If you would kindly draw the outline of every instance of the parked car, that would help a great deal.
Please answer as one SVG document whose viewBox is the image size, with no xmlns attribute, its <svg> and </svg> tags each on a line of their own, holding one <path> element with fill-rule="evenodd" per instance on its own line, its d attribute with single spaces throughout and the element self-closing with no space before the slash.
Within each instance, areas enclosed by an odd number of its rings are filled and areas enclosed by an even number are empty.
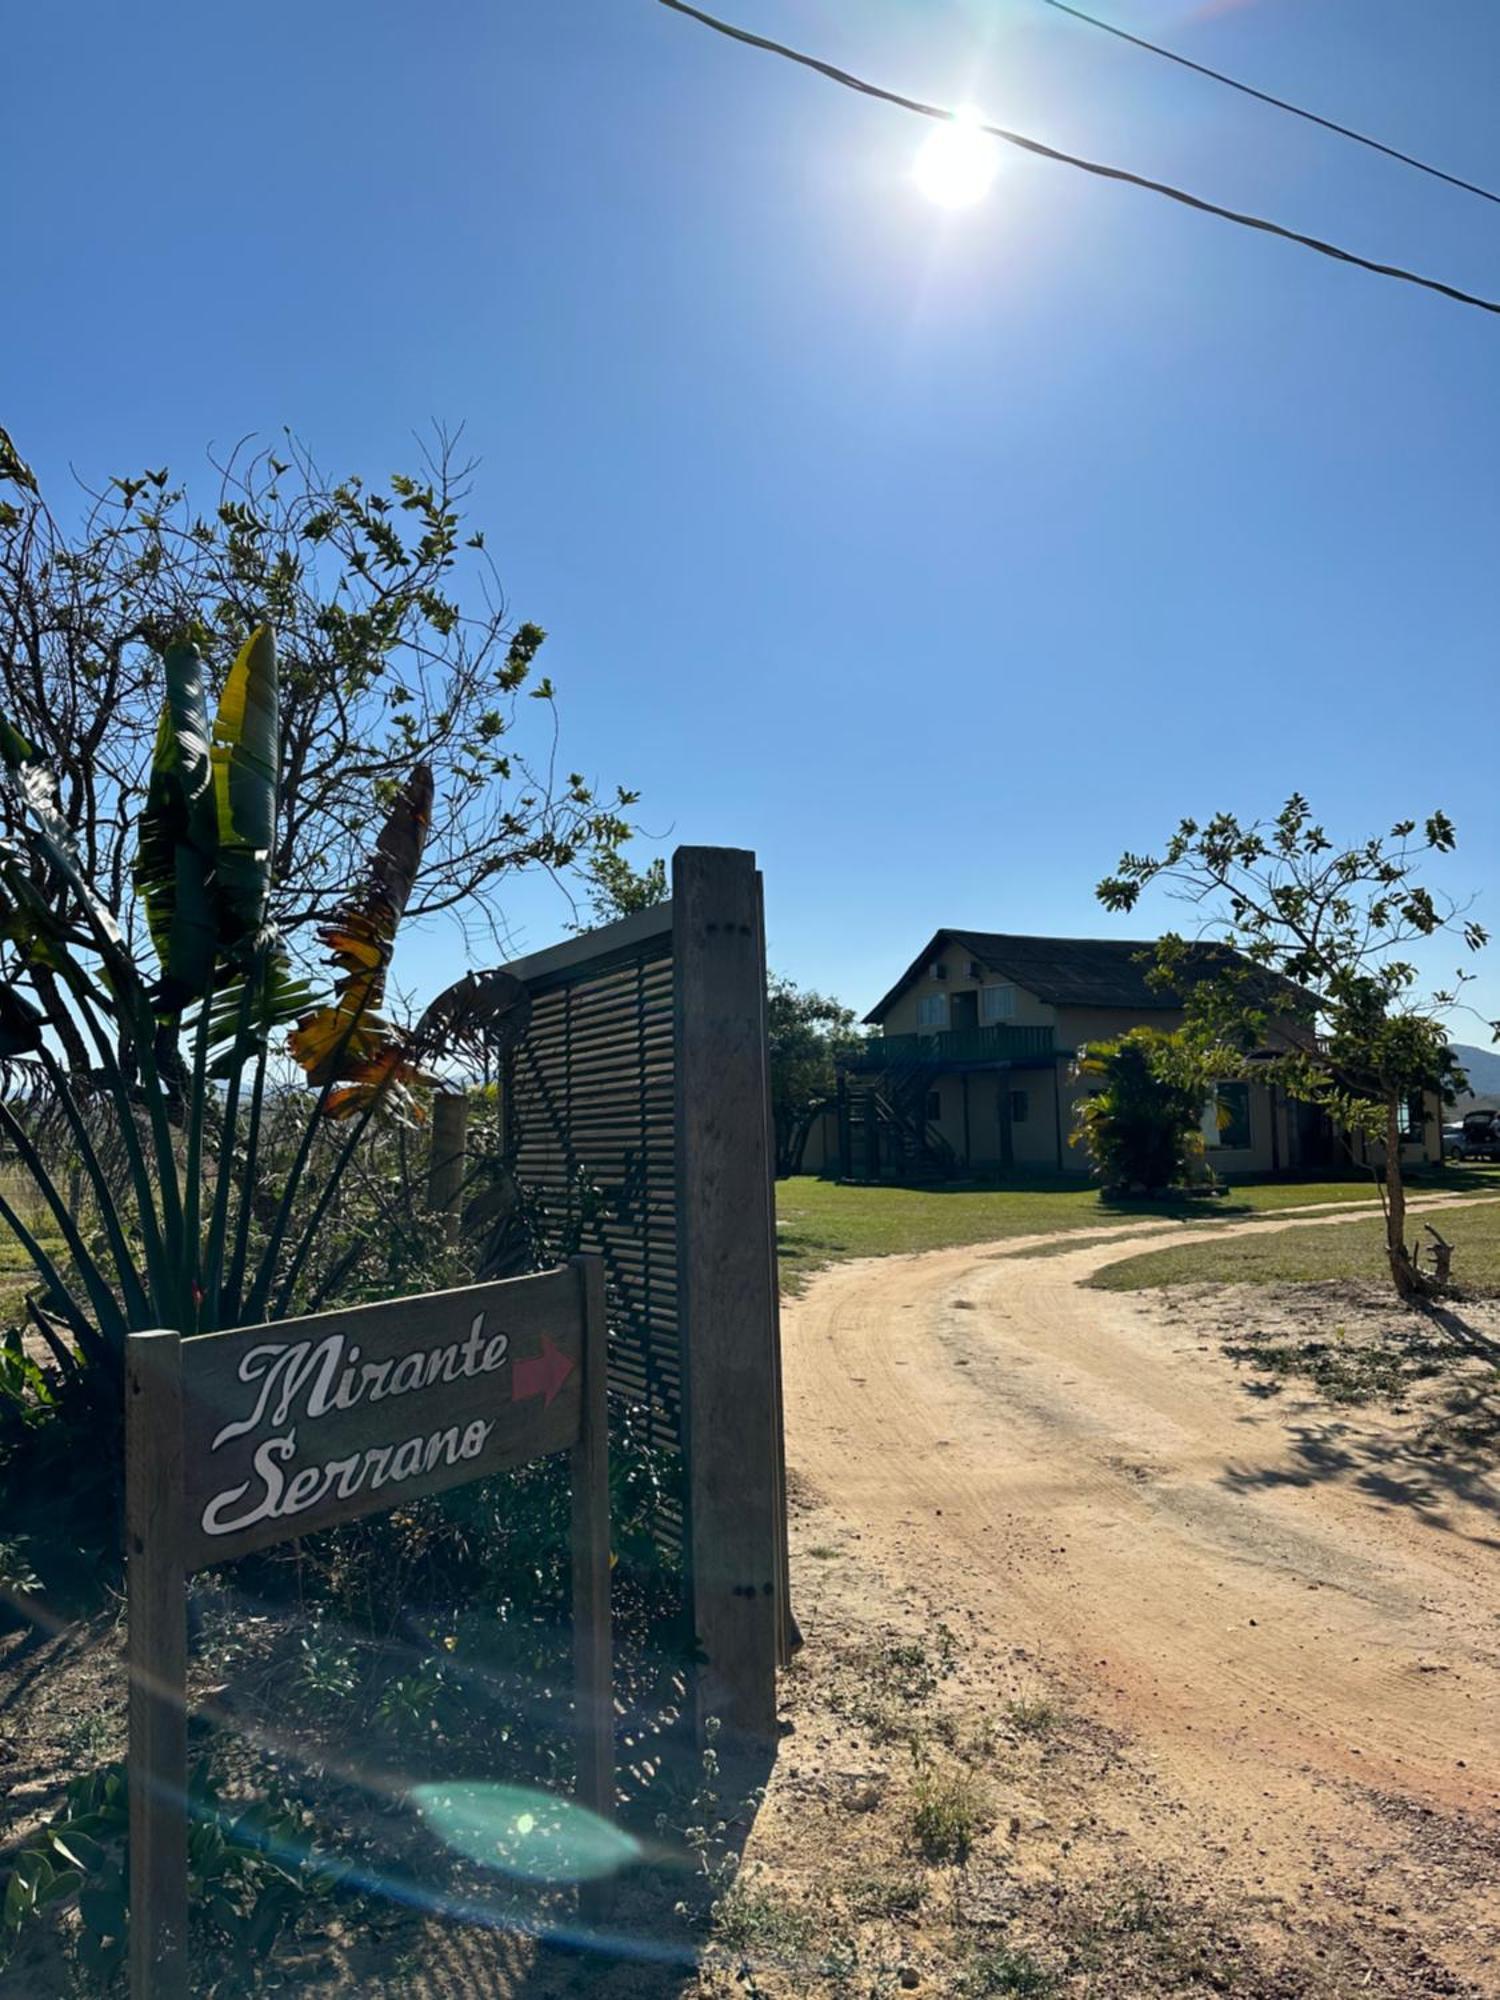
<svg viewBox="0 0 1500 2000">
<path fill-rule="evenodd" d="M 1477 1110 L 1467 1114 L 1459 1125 L 1443 1127 L 1444 1156 L 1468 1160 L 1500 1160 L 1500 1112 L 1492 1110 Z"/>
</svg>

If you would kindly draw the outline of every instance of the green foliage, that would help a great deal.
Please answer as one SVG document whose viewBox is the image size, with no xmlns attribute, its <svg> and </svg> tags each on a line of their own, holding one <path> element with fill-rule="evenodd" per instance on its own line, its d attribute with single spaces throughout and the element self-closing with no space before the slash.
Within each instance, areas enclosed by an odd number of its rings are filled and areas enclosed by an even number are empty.
<svg viewBox="0 0 1500 2000">
<path fill-rule="evenodd" d="M 1203 1143 L 1199 1126 L 1204 1087 L 1183 1077 L 1183 1039 L 1141 1026 L 1111 1041 L 1092 1044 L 1080 1051 L 1079 1072 L 1099 1087 L 1079 1102 L 1074 1142 L 1088 1146 L 1095 1174 L 1108 1190 L 1154 1194 L 1189 1183 L 1203 1156 Z"/>
<path fill-rule="evenodd" d="M 962 1862 L 989 1821 L 989 1805 L 983 1786 L 974 1773 L 961 1765 L 931 1762 L 922 1752 L 913 1750 L 917 1766 L 908 1819 L 914 1843 L 925 1858 L 933 1862 Z"/>
<path fill-rule="evenodd" d="M 1159 857 L 1127 853 L 1095 892 L 1107 909 L 1131 911 L 1148 885 L 1161 882 L 1195 905 L 1196 941 L 1169 934 L 1160 942 L 1155 979 L 1185 996 L 1185 1040 L 1208 1074 L 1254 1076 L 1324 1108 L 1347 1134 L 1384 1154 L 1388 1259 L 1396 1288 L 1404 1297 L 1427 1288 L 1405 1241 L 1400 1135 L 1408 1104 L 1433 1095 L 1450 1101 L 1461 1082 L 1443 1021 L 1473 975 L 1460 966 L 1450 986 L 1421 1001 L 1410 945 L 1452 933 L 1471 954 L 1489 941 L 1464 905 L 1426 885 L 1418 873 L 1431 858 L 1453 852 L 1458 836 L 1446 813 L 1399 820 L 1385 833 L 1342 848 L 1331 840 L 1299 793 L 1271 820 L 1245 820 L 1224 812 L 1204 823 L 1184 818 Z"/>
<path fill-rule="evenodd" d="M 437 435 L 419 471 L 394 473 L 383 491 L 359 478 L 329 479 L 295 438 L 214 467 L 218 491 L 207 506 L 161 468 L 109 481 L 75 528 L 59 524 L 8 437 L 0 441 L 0 709 L 56 779 L 58 817 L 76 844 L 81 867 L 118 917 L 129 880 L 130 830 L 148 783 L 161 706 L 156 654 L 191 634 L 210 706 L 256 627 L 275 629 L 282 661 L 279 712 L 231 698 L 238 747 L 195 741 L 190 790 L 202 753 L 214 763 L 214 808 L 243 826 L 245 855 L 270 855 L 274 880 L 270 916 L 304 962 L 317 928 L 332 921 L 361 865 L 369 823 L 384 812 L 414 766 L 427 765 L 445 809 L 431 834 L 409 906 L 413 917 L 462 909 L 464 923 L 502 932 L 499 899 L 512 872 L 533 865 L 564 873 L 619 845 L 634 792 L 600 795 L 582 774 L 555 769 L 555 692 L 534 670 L 545 633 L 534 623 L 513 624 L 482 536 L 464 522 L 469 473 L 448 437 Z M 284 746 L 273 840 L 265 838 L 265 754 L 276 739 Z"/>
<path fill-rule="evenodd" d="M 624 854 L 615 849 L 601 850 L 592 856 L 585 871 L 589 888 L 589 901 L 593 924 L 602 924 L 654 907 L 666 901 L 669 895 L 665 859 L 654 858 L 643 870 L 635 869 Z"/>
<path fill-rule="evenodd" d="M 798 1173 L 813 1117 L 832 1099 L 837 1087 L 838 1061 L 856 1052 L 865 1041 L 853 1010 L 816 991 L 799 989 L 791 980 L 773 975 L 768 985 L 767 1014 L 771 1098 L 776 1150 L 776 1173 L 779 1179 Z"/>
<path fill-rule="evenodd" d="M 226 1807 L 206 1766 L 198 1766 L 189 1786 L 188 1882 L 191 1919 L 200 1949 L 238 1959 L 268 1953 L 284 1930 L 305 1910 L 309 1898 L 328 1891 L 336 1876 L 311 1842 L 308 1816 L 298 1807 L 266 1800 L 244 1808 Z M 129 1930 L 127 1776 L 117 1763 L 76 1778 L 68 1785 L 62 1807 L 13 1857 L 0 1906 L 0 1959 L 13 1953 L 36 1918 L 64 1906 L 76 1906 L 79 1923 L 77 1953 L 82 1970 L 101 1981 L 111 1980 L 123 1967 Z"/>
<path fill-rule="evenodd" d="M 283 1315 L 298 1301 L 317 1304 L 348 1271 L 323 1229 L 372 1119 L 419 1116 L 425 1063 L 478 1047 L 493 1056 L 525 1026 L 524 994 L 506 974 L 469 975 L 436 1001 L 413 1032 L 395 1030 L 379 1012 L 396 933 L 417 878 L 433 808 L 431 774 L 420 764 L 394 796 L 369 867 L 324 935 L 342 975 L 333 1004 L 307 1011 L 312 996 L 293 976 L 269 914 L 274 878 L 266 841 L 277 820 L 279 676 L 272 636 L 260 627 L 242 647 L 211 725 L 201 660 L 191 641 L 173 643 L 163 660 L 165 699 L 133 875 L 157 963 L 142 957 L 87 879 L 76 845 L 57 819 L 52 779 L 17 732 L 0 733 L 0 786 L 12 829 L 0 838 L 0 940 L 9 948 L 0 1025 L 12 1054 L 0 1124 L 55 1223 L 63 1254 L 43 1243 L 3 1193 L 0 1212 L 43 1283 L 30 1311 L 64 1375 L 89 1373 L 107 1436 L 118 1430 L 118 1382 L 127 1331 L 169 1324 L 187 1335 Z M 94 1046 L 95 1066 L 70 1072 L 40 1029 L 22 982 L 39 998 L 60 983 L 73 1033 Z M 279 1093 L 267 1109 L 271 1030 L 302 1011 L 291 1047 L 316 1094 Z M 76 1197 L 58 1184 L 42 1133 L 65 1132 L 79 1191 L 87 1191 L 100 1228 L 86 1237 Z M 35 886 L 61 877 L 51 900 Z M 348 1130 L 320 1145 L 335 1120 Z"/>
<path fill-rule="evenodd" d="M 1058 1991 L 1057 1981 L 1028 1950 L 1000 1945 L 981 1950 L 975 1955 L 961 1976 L 958 1990 L 965 2000 L 998 2000 L 998 1996 L 1011 1996 L 1013 2000 L 1044 2000 Z"/>
</svg>

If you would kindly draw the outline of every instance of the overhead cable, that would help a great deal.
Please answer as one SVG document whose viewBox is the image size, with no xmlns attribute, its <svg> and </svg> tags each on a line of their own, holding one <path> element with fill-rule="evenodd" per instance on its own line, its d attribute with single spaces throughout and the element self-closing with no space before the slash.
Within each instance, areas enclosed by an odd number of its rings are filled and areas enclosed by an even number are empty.
<svg viewBox="0 0 1500 2000">
<path fill-rule="evenodd" d="M 1375 151 L 1431 177 L 1500 205 L 1500 195 L 1485 187 L 1444 170 L 1358 130 L 1321 115 L 1148 40 L 1073 5 L 1067 0 L 1040 0 L 1042 4 L 1163 59 L 1187 69 L 1252 98 Z"/>
<path fill-rule="evenodd" d="M 1172 185 L 1125 169 L 1074 155 L 1012 130 L 981 121 L 969 127 L 1029 153 L 1098 177 L 1137 187 L 1201 213 L 1295 244 L 1318 254 L 1379 276 L 1434 292 L 1453 301 L 1493 315 L 1500 315 L 1500 302 L 1405 268 L 1383 263 L 1263 217 L 1237 211 Z M 720 19 L 683 0 L 658 0 L 660 4 L 736 42 L 770 53 L 817 73 L 846 88 L 929 119 L 951 123 L 952 111 L 873 83 L 820 58 Z"/>
</svg>

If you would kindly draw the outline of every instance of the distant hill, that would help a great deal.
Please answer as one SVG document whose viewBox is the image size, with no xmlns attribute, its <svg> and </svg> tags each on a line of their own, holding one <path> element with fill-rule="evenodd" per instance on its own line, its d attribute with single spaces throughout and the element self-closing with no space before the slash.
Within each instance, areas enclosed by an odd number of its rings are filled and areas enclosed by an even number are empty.
<svg viewBox="0 0 1500 2000">
<path fill-rule="evenodd" d="M 1471 1098 L 1500 1099 L 1500 1048 L 1483 1048 L 1471 1045 L 1452 1045 L 1452 1052 L 1467 1074 L 1469 1083 L 1469 1093 Z"/>
</svg>

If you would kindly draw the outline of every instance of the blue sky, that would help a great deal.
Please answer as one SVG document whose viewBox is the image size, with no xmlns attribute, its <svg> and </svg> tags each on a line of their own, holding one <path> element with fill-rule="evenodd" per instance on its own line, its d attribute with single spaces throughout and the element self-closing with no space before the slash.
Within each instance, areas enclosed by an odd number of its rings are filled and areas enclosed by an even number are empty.
<svg viewBox="0 0 1500 2000">
<path fill-rule="evenodd" d="M 547 625 L 569 763 L 642 788 L 641 822 L 666 846 L 683 841 L 753 846 L 765 866 L 773 963 L 868 1006 L 938 923 L 1070 934 L 1118 932 L 1090 892 L 1123 847 L 1152 846 L 1183 812 L 1271 810 L 1295 786 L 1350 835 L 1441 802 L 1458 820 L 1462 847 L 1438 878 L 1500 930 L 1495 678 L 1500 322 L 1013 152 L 984 204 L 955 216 L 928 204 L 910 179 L 919 122 L 714 37 L 646 0 L 302 1 L 219 7 L 60 0 L 8 13 L 1 416 L 48 483 L 164 460 L 196 477 L 205 443 L 290 424 L 330 466 L 382 474 L 432 418 L 459 424 L 481 462 L 474 501 L 517 614 Z M 919 96 L 965 102 L 1052 143 L 1120 162 L 1490 294 L 1500 294 L 1500 211 L 1193 78 L 1024 0 L 723 0 L 724 12 Z M 1485 0 L 1097 0 L 1110 18 L 1480 180 L 1500 184 L 1500 11 Z M 510 913 L 526 947 L 557 936 L 568 914 L 550 890 L 523 888 Z M 421 963 L 436 979 L 454 952 L 439 938 Z"/>
</svg>

